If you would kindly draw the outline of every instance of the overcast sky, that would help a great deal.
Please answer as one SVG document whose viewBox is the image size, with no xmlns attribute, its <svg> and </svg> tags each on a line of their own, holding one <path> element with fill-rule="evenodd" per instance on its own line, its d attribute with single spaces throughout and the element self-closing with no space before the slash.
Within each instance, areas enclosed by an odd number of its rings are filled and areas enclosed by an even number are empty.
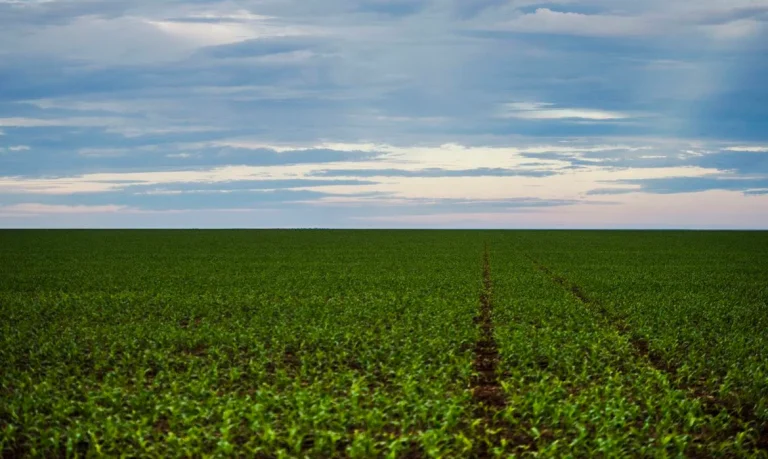
<svg viewBox="0 0 768 459">
<path fill-rule="evenodd" d="M 0 227 L 325 227 L 768 228 L 768 0 L 600 0 L 539 2 L 534 0 L 177 0 L 0 0 Z"/>
</svg>

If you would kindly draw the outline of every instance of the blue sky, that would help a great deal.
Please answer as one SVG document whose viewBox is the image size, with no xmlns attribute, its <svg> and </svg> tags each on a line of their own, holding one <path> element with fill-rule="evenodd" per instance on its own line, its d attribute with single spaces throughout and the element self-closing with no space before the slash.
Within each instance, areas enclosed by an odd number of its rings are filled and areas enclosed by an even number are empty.
<svg viewBox="0 0 768 459">
<path fill-rule="evenodd" d="M 235 1 L 95 0 L 0 0 L 0 227 L 325 227 L 552 228 L 768 228 L 768 7 L 768 0 L 601 0 L 540 2 L 531 0 L 246 0 Z"/>
</svg>

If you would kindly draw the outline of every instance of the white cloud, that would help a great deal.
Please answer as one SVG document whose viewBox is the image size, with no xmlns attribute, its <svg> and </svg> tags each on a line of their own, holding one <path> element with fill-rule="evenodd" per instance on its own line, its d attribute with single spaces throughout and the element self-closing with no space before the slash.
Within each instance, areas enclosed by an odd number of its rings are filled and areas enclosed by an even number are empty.
<svg viewBox="0 0 768 459">
<path fill-rule="evenodd" d="M 303 170 L 311 170 L 312 165 L 268 167 L 245 166 L 233 165 L 206 169 L 163 171 L 97 173 L 66 177 L 48 178 L 40 178 L 0 177 L 0 193 L 64 195 L 83 193 L 97 193 L 121 190 L 130 186 L 153 186 L 158 185 L 204 183 L 206 184 L 242 181 L 294 178 Z M 325 179 L 312 177 L 317 181 Z M 334 178 L 329 178 L 328 181 L 332 182 Z"/>
<path fill-rule="evenodd" d="M 226 130 L 223 128 L 208 126 L 197 125 L 189 126 L 175 126 L 171 125 L 161 128 L 149 126 L 133 126 L 132 125 L 113 125 L 104 131 L 108 133 L 116 133 L 128 138 L 133 138 L 151 135 L 178 134 L 185 133 L 191 133 L 214 132 Z"/>
<path fill-rule="evenodd" d="M 232 12 L 207 12 L 193 13 L 188 15 L 187 18 L 192 19 L 202 19 L 222 21 L 237 22 L 264 21 L 275 19 L 272 16 L 258 15 L 246 10 L 239 10 Z"/>
<path fill-rule="evenodd" d="M 304 99 L 310 98 L 319 99 L 334 99 L 334 92 L 327 89 L 318 90 L 300 89 L 275 85 L 242 85 L 240 86 L 199 86 L 189 88 L 189 92 L 192 94 L 210 97 L 214 97 L 219 100 L 224 99 L 230 99 L 238 101 L 265 100 Z"/>
<path fill-rule="evenodd" d="M 733 147 L 728 147 L 723 150 L 729 151 L 738 152 L 746 152 L 763 153 L 768 152 L 768 146 L 731 146 Z"/>
<path fill-rule="evenodd" d="M 78 150 L 78 155 L 86 157 L 102 158 L 113 157 L 117 157 L 124 156 L 132 150 L 121 148 L 84 148 Z"/>
<path fill-rule="evenodd" d="M 28 53 L 78 59 L 91 62 L 108 63 L 119 65 L 134 63 L 145 63 L 172 60 L 187 55 L 193 48 L 183 41 L 164 33 L 141 18 L 124 16 L 118 17 L 82 16 L 70 21 L 19 30 L 12 28 L 6 31 L 0 31 L 0 37 L 3 41 L 2 50 L 23 50 Z"/>
<path fill-rule="evenodd" d="M 324 142 L 304 145 L 274 144 L 245 138 L 241 139 L 231 139 L 206 143 L 185 145 L 185 148 L 199 148 L 208 146 L 237 148 L 258 150 L 262 149 L 271 150 L 282 153 L 294 151 L 321 150 L 332 150 L 353 153 L 378 153 L 375 161 L 356 161 L 352 159 L 346 162 L 325 163 L 321 165 L 313 165 L 309 159 L 304 165 L 295 166 L 311 171 L 319 167 L 325 170 L 352 168 L 364 170 L 371 169 L 393 168 L 409 171 L 434 168 L 449 170 L 460 170 L 478 168 L 515 168 L 520 170 L 533 169 L 526 164 L 534 161 L 522 155 L 529 154 L 557 153 L 574 158 L 580 158 L 583 153 L 613 151 L 622 151 L 631 152 L 652 149 L 649 145 L 595 143 L 591 144 L 559 144 L 559 145 L 532 143 L 510 146 L 469 146 L 453 143 L 434 145 L 397 146 L 388 144 Z M 556 170 L 569 164 L 563 160 L 542 160 L 536 159 L 539 168 L 544 163 L 549 170 Z"/>
<path fill-rule="evenodd" d="M 233 140 L 212 141 L 209 145 L 215 147 L 220 147 L 253 150 L 262 150 L 266 149 L 278 152 L 296 151 L 307 148 L 288 146 L 270 144 L 260 141 L 253 141 L 245 139 L 235 139 Z"/>
<path fill-rule="evenodd" d="M 4 215 L 13 214 L 29 215 L 52 214 L 74 214 L 97 213 L 110 213 L 119 212 L 127 208 L 123 206 L 111 205 L 96 206 L 76 205 L 53 205 L 34 203 L 25 203 L 6 206 L 0 206 L 0 214 Z"/>
<path fill-rule="evenodd" d="M 165 119 L 142 119 L 99 116 L 83 117 L 36 118 L 24 117 L 16 117 L 0 118 L 0 127 L 13 128 L 69 127 L 76 128 L 104 128 L 104 132 L 118 134 L 128 138 L 133 138 L 151 135 L 213 132 L 226 130 L 225 128 L 208 125 L 200 125 L 180 124 L 183 120 L 174 120 L 172 123 Z M 156 126 L 161 123 L 163 127 Z"/>
<path fill-rule="evenodd" d="M 146 111 L 149 108 L 157 108 L 160 104 L 162 107 L 162 101 L 155 100 L 149 101 L 137 100 L 132 98 L 127 100 L 115 100 L 87 101 L 62 98 L 58 99 L 33 99 L 22 102 L 44 110 L 53 109 L 58 109 L 78 111 L 92 111 L 122 113 L 133 113 Z M 140 105 L 143 101 L 144 105 Z"/>
<path fill-rule="evenodd" d="M 597 14 L 590 15 L 578 13 L 553 11 L 547 8 L 538 8 L 532 13 L 522 15 L 502 25 L 501 28 L 512 31 L 527 33 L 541 33 L 598 36 L 641 36 L 659 32 L 659 23 L 646 17 L 632 16 L 603 15 Z"/>
<path fill-rule="evenodd" d="M 737 18 L 746 13 L 759 14 L 768 8 L 768 4 L 762 0 L 738 2 L 704 2 L 672 1 L 668 0 L 662 3 L 640 2 L 628 8 L 613 1 L 600 5 L 604 12 L 593 14 L 587 14 L 540 8 L 531 13 L 519 14 L 511 20 L 500 24 L 495 28 L 523 33 L 556 34 L 601 37 L 644 37 L 668 35 L 703 34 L 716 40 L 731 41 L 755 36 L 764 29 L 763 22 L 750 18 Z"/>
<path fill-rule="evenodd" d="M 580 120 L 603 121 L 622 120 L 631 118 L 632 116 L 626 113 L 596 109 L 576 108 L 551 108 L 555 104 L 534 102 L 516 102 L 503 105 L 501 117 L 534 120 Z"/>
<path fill-rule="evenodd" d="M 393 116 L 379 115 L 374 117 L 377 121 L 397 123 L 408 123 L 412 124 L 416 123 L 431 124 L 438 124 L 445 123 L 449 119 L 446 117 L 426 117 L 404 116 Z"/>
<path fill-rule="evenodd" d="M 0 126 L 5 127 L 41 127 L 60 126 L 63 121 L 61 120 L 28 118 L 18 117 L 14 117 L 10 118 L 0 118 Z"/>
<path fill-rule="evenodd" d="M 473 177 L 399 177 L 395 179 L 379 178 L 373 177 L 378 183 L 364 186 L 332 185 L 323 187 L 323 191 L 328 193 L 353 195 L 362 191 L 383 193 L 400 199 L 443 199 L 480 200 L 496 200 L 534 197 L 549 200 L 570 200 L 584 197 L 594 189 L 607 187 L 604 183 L 617 180 L 663 178 L 697 177 L 710 175 L 714 170 L 695 167 L 637 168 L 617 170 L 596 166 L 580 170 L 569 170 L 556 175 L 541 177 L 527 177 L 523 176 L 505 177 L 489 176 Z"/>
<path fill-rule="evenodd" d="M 703 30 L 717 40 L 727 40 L 727 41 L 744 39 L 756 36 L 764 29 L 763 23 L 752 19 L 743 19 L 722 24 L 702 26 Z"/>
<path fill-rule="evenodd" d="M 531 111 L 545 109 L 554 105 L 555 104 L 550 103 L 534 102 L 515 102 L 506 104 L 504 106 L 510 110 L 521 111 Z"/>
<path fill-rule="evenodd" d="M 319 33 L 317 28 L 287 24 L 276 18 L 251 14 L 243 11 L 202 13 L 188 13 L 181 4 L 176 10 L 164 10 L 174 16 L 171 20 L 163 16 L 163 8 L 135 8 L 132 15 L 115 16 L 95 14 L 79 16 L 66 21 L 25 28 L 8 27 L 4 30 L 0 29 L 0 51 L 22 50 L 30 54 L 53 55 L 59 58 L 72 58 L 92 63 L 117 65 L 168 62 L 187 57 L 200 47 L 230 44 L 252 39 L 293 36 Z"/>
<path fill-rule="evenodd" d="M 22 7 L 26 6 L 30 6 L 58 1 L 59 0 L 0 0 L 0 4 L 9 4 Z"/>
<path fill-rule="evenodd" d="M 0 147 L 0 153 L 5 154 L 3 153 L 9 152 L 14 153 L 18 152 L 27 151 L 31 149 L 29 146 L 23 145 L 16 145 L 14 146 L 4 147 Z"/>
<path fill-rule="evenodd" d="M 255 38 L 259 38 L 260 34 L 255 30 L 245 25 L 237 23 L 205 23 L 183 22 L 161 21 L 147 21 L 147 23 L 170 36 L 180 38 L 194 46 L 208 46 L 235 43 Z"/>
<path fill-rule="evenodd" d="M 508 114 L 508 116 L 526 119 L 551 120 L 562 119 L 569 119 L 604 120 L 609 120 L 628 119 L 629 115 L 617 112 L 613 112 L 588 109 L 551 109 L 549 110 L 534 110 Z"/>
<path fill-rule="evenodd" d="M 247 11 L 241 10 L 232 13 L 222 12 L 214 12 L 200 13 L 189 15 L 186 19 L 207 19 L 203 22 L 164 20 L 146 20 L 146 22 L 164 33 L 197 47 L 204 46 L 212 46 L 236 43 L 248 40 L 279 37 L 298 36 L 318 33 L 318 29 L 284 24 L 273 17 L 253 14 Z"/>
<path fill-rule="evenodd" d="M 40 118 L 15 117 L 0 118 L 0 127 L 26 128 L 43 127 L 101 127 L 115 125 L 124 121 L 119 118 L 93 117 L 53 118 L 44 119 Z"/>
<path fill-rule="evenodd" d="M 504 147 L 471 147 L 458 144 L 402 147 L 382 144 L 346 144 L 328 143 L 297 147 L 242 142 L 250 147 L 279 148 L 284 152 L 305 150 L 309 148 L 326 148 L 345 151 L 378 152 L 378 156 L 373 160 L 352 159 L 340 162 L 265 166 L 249 166 L 237 165 L 191 170 L 101 173 L 66 177 L 46 178 L 0 177 L 0 193 L 65 195 L 117 191 L 133 186 L 162 186 L 174 184 L 216 183 L 290 179 L 307 179 L 327 181 L 322 191 L 349 196 L 364 191 L 380 192 L 404 199 L 426 198 L 497 199 L 538 195 L 543 198 L 570 199 L 600 186 L 600 181 L 625 179 L 700 176 L 712 173 L 714 169 L 694 168 L 611 168 L 609 161 L 577 170 L 571 169 L 569 159 L 582 157 L 587 152 L 616 151 L 634 152 L 651 148 L 645 145 L 597 144 L 533 144 Z M 457 171 L 482 168 L 518 170 L 524 176 L 479 176 L 419 177 L 419 171 L 439 169 Z M 334 170 L 361 170 L 359 174 L 343 174 L 345 178 L 373 180 L 374 184 L 335 185 Z M 413 172 L 413 176 L 397 177 L 371 172 L 381 169 L 391 169 Z M 559 153 L 563 158 L 529 157 L 538 153 Z M 123 154 L 124 150 L 91 152 L 100 155 Z M 557 175 L 542 177 L 534 173 L 540 171 L 553 172 Z M 293 189 L 314 189 L 299 184 Z M 177 151 L 183 155 L 192 149 Z"/>
</svg>

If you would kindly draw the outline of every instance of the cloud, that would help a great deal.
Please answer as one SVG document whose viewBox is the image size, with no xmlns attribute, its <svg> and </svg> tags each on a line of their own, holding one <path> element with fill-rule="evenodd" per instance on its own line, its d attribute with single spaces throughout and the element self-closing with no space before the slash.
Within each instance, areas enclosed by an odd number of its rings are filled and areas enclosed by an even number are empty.
<svg viewBox="0 0 768 459">
<path fill-rule="evenodd" d="M 704 167 L 735 173 L 744 174 L 745 177 L 754 177 L 755 174 L 768 174 L 768 154 L 764 154 L 759 152 L 745 151 L 724 151 L 703 155 L 690 161 Z"/>
<path fill-rule="evenodd" d="M 617 168 L 632 169 L 649 177 L 673 174 L 695 175 L 724 169 L 711 155 L 702 156 L 659 154 L 655 147 L 641 144 L 629 145 L 600 143 L 569 142 L 552 145 L 527 142 L 514 146 L 470 146 L 453 144 L 400 147 L 386 144 L 321 143 L 316 145 L 275 145 L 243 139 L 232 139 L 210 142 L 153 145 L 131 148 L 86 148 L 73 153 L 67 162 L 74 171 L 61 176 L 62 166 L 46 169 L 54 160 L 43 161 L 36 171 L 61 172 L 57 177 L 41 177 L 13 162 L 5 164 L 5 170 L 15 170 L 15 176 L 0 178 L 0 190 L 17 193 L 58 194 L 110 192 L 136 186 L 163 186 L 175 183 L 206 183 L 211 184 L 261 182 L 267 184 L 276 180 L 310 180 L 304 186 L 321 186 L 317 179 L 328 180 L 327 186 L 385 187 L 385 192 L 406 192 L 417 198 L 419 193 L 411 188 L 420 182 L 444 194 L 463 190 L 481 199 L 488 191 L 467 188 L 469 179 L 513 180 L 519 186 L 528 180 L 572 176 L 579 167 L 586 174 L 617 174 Z M 342 177 L 364 179 L 376 177 L 377 181 L 346 183 L 330 180 Z M 103 172 L 72 173 L 78 169 L 94 168 Z M 465 180 L 464 184 L 453 189 L 450 180 Z M 61 158 L 63 153 L 53 149 L 48 156 Z M 440 180 L 430 186 L 424 180 Z M 508 183 L 500 186 L 512 193 Z"/>
<path fill-rule="evenodd" d="M 154 21 L 150 20 L 146 22 L 166 34 L 179 39 L 195 47 L 212 46 L 242 42 L 247 40 L 280 37 L 298 36 L 308 34 L 309 31 L 294 27 L 277 25 L 272 22 L 274 18 L 256 15 L 250 15 L 246 14 L 242 15 L 243 20 L 231 21 L 234 15 L 211 15 L 206 19 L 214 19 L 215 21 L 198 22 L 182 21 Z"/>
<path fill-rule="evenodd" d="M 160 62 L 176 59 L 189 53 L 193 48 L 183 41 L 163 32 L 143 18 L 133 17 L 115 17 L 83 16 L 58 24 L 37 25 L 24 30 L 24 34 L 18 32 L 18 24 L 9 24 L 7 33 L 0 33 L 8 49 L 23 49 L 34 55 L 51 53 L 72 58 L 111 63 L 115 64 Z"/>
<path fill-rule="evenodd" d="M 15 146 L 4 147 L 0 147 L 0 153 L 7 152 L 5 151 L 13 153 L 16 152 L 28 151 L 32 148 L 26 145 L 13 145 Z"/>
<path fill-rule="evenodd" d="M 759 35 L 761 31 L 763 31 L 765 26 L 763 22 L 751 19 L 743 19 L 721 24 L 702 26 L 702 28 L 712 37 L 719 40 L 741 40 Z"/>
<path fill-rule="evenodd" d="M 0 167 L 6 175 L 33 177 L 43 175 L 73 175 L 94 172 L 145 171 L 150 170 L 207 169 L 223 166 L 275 167 L 281 166 L 304 165 L 310 166 L 345 162 L 347 166 L 365 164 L 375 159 L 378 155 L 374 153 L 337 151 L 322 149 L 307 149 L 278 152 L 268 148 L 258 149 L 246 149 L 210 146 L 207 142 L 187 143 L 162 142 L 157 138 L 147 139 L 141 138 L 137 142 L 146 141 L 150 144 L 124 148 L 113 148 L 96 146 L 73 151 L 69 148 L 47 145 L 37 145 L 34 155 L 41 161 L 4 162 L 0 159 Z"/>
<path fill-rule="evenodd" d="M 6 206 L 0 206 L 0 215 L 11 215 L 20 214 L 24 215 L 61 214 L 109 213 L 121 212 L 127 209 L 123 206 L 106 205 L 100 206 L 74 205 L 51 205 L 36 203 L 26 203 L 22 204 L 17 204 Z"/>
<path fill-rule="evenodd" d="M 562 220 L 610 222 L 604 203 L 589 191 L 611 192 L 611 213 L 665 206 L 701 193 L 717 193 L 720 214 L 761 204 L 759 179 L 767 173 L 768 91 L 765 87 L 768 4 L 763 0 L 582 1 L 482 0 L 467 2 L 433 0 L 221 1 L 100 1 L 0 2 L 0 119 L 4 152 L 0 157 L 0 201 L 3 205 L 116 206 L 159 213 L 152 216 L 172 227 L 229 208 L 218 217 L 239 225 L 257 217 L 247 209 L 276 209 L 274 225 L 362 225 L 355 217 L 386 217 L 391 220 L 365 220 L 367 225 L 394 225 L 397 215 L 473 214 L 512 224 L 522 215 L 560 225 Z M 571 203 L 563 206 L 515 207 L 514 217 L 499 216 L 500 203 L 531 199 Z M 49 222 L 86 221 L 102 225 L 106 218 L 95 212 L 72 218 L 65 213 L 46 215 Z M 133 224 L 143 213 L 128 221 L 111 212 L 112 221 Z M 656 191 L 676 188 L 694 190 L 661 195 Z M 642 214 L 647 221 L 663 222 L 648 211 Z M 8 146 L 30 147 L 11 155 Z M 175 211 L 175 219 L 158 215 Z"/>
<path fill-rule="evenodd" d="M 595 14 L 584 14 L 572 12 L 564 12 L 554 11 L 548 8 L 537 8 L 534 12 L 520 16 L 499 26 L 505 30 L 526 33 L 537 33 L 560 34 L 604 37 L 619 36 L 640 36 L 657 33 L 661 30 L 658 22 L 644 17 Z"/>
<path fill-rule="evenodd" d="M 532 110 L 509 113 L 505 116 L 516 118 L 538 120 L 580 119 L 600 121 L 626 119 L 630 117 L 622 113 L 588 109 L 550 109 L 546 110 Z"/>
<path fill-rule="evenodd" d="M 213 10 L 197 12 L 186 15 L 181 21 L 183 22 L 202 23 L 242 23 L 267 21 L 275 18 L 256 14 L 244 9 L 233 11 L 218 11 Z"/>
<path fill-rule="evenodd" d="M 219 1 L 197 6 L 193 3 L 177 2 L 176 8 L 170 8 L 161 2 L 155 8 L 144 2 L 115 2 L 113 6 L 105 2 L 55 2 L 50 6 L 20 11 L 11 9 L 12 16 L 17 16 L 17 21 L 8 21 L 4 24 L 8 32 L 0 34 L 8 49 L 23 49 L 34 55 L 52 54 L 60 58 L 94 61 L 118 66 L 165 63 L 187 58 L 200 48 L 272 37 L 286 37 L 320 33 L 317 28 L 288 23 L 272 16 L 254 14 L 245 10 L 233 10 Z M 40 22 L 23 29 L 25 19 L 33 22 L 36 18 Z"/>
<path fill-rule="evenodd" d="M 74 117 L 70 118 L 66 117 L 50 118 L 45 119 L 41 118 L 11 117 L 9 118 L 0 118 L 0 126 L 8 128 L 30 128 L 53 127 L 102 127 L 117 126 L 125 121 L 119 118 L 99 117 Z"/>
<path fill-rule="evenodd" d="M 551 108 L 555 104 L 547 103 L 523 102 L 512 103 L 504 104 L 501 116 L 507 118 L 516 118 L 530 120 L 580 120 L 603 121 L 625 120 L 631 118 L 630 114 L 594 109 L 570 108 Z"/>
<path fill-rule="evenodd" d="M 0 118 L 0 126 L 5 127 L 21 128 L 30 127 L 46 127 L 59 126 L 88 125 L 104 125 L 104 121 L 95 119 L 89 122 L 89 120 L 85 120 L 41 119 L 15 117 L 11 118 Z M 85 124 L 79 123 L 84 120 Z"/>
<path fill-rule="evenodd" d="M 123 190 L 132 190 L 138 187 L 166 187 L 172 184 L 197 184 L 202 187 L 214 185 L 219 190 L 236 183 L 238 187 L 244 186 L 261 189 L 278 187 L 305 188 L 336 185 L 366 185 L 374 183 L 369 181 L 320 179 L 304 180 L 291 175 L 290 170 L 279 171 L 271 168 L 248 166 L 233 166 L 229 165 L 210 169 L 136 172 L 101 173 L 86 174 L 78 176 L 47 178 L 0 177 L 0 193 L 54 194 L 101 193 Z"/>
<path fill-rule="evenodd" d="M 630 179 L 611 182 L 626 186 L 617 188 L 603 188 L 590 191 L 589 195 L 602 195 L 621 194 L 629 192 L 635 192 L 661 194 L 696 193 L 716 190 L 729 191 L 737 191 L 746 194 L 754 194 L 768 188 L 768 177 L 752 178 L 713 176 L 703 176 L 701 177 L 673 177 L 646 179 Z"/>
<path fill-rule="evenodd" d="M 653 2 L 640 2 L 630 6 L 627 2 L 586 2 L 587 12 L 579 11 L 579 6 L 565 1 L 560 12 L 543 6 L 521 15 L 517 9 L 513 17 L 504 22 L 498 22 L 494 28 L 518 33 L 564 35 L 604 38 L 610 37 L 635 39 L 674 36 L 681 38 L 701 36 L 719 41 L 733 41 L 753 37 L 764 31 L 764 19 L 768 6 L 757 3 L 732 4 L 699 2 L 679 2 L 671 1 L 664 4 Z"/>
<path fill-rule="evenodd" d="M 403 17 L 413 15 L 425 9 L 430 3 L 428 0 L 363 0 L 359 2 L 358 9 L 363 12 L 370 12 L 388 16 L 399 17 Z"/>
<path fill-rule="evenodd" d="M 558 173 L 551 170 L 521 169 L 487 168 L 483 168 L 459 170 L 449 170 L 437 168 L 430 168 L 428 169 L 411 170 L 393 169 L 341 169 L 323 170 L 311 173 L 310 176 L 327 177 L 482 177 L 491 176 L 512 177 L 516 176 L 537 177 L 551 176 Z"/>
<path fill-rule="evenodd" d="M 764 153 L 768 152 L 768 146 L 731 146 L 733 147 L 728 147 L 723 150 L 727 150 L 725 151 L 741 152 Z"/>
</svg>

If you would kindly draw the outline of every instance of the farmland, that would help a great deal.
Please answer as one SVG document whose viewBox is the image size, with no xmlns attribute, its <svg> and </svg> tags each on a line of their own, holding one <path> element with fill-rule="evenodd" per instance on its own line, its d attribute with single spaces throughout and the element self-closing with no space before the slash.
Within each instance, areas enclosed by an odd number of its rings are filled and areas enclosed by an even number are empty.
<svg viewBox="0 0 768 459">
<path fill-rule="evenodd" d="M 345 457 L 643 456 L 664 457 L 691 456 L 768 457 L 768 233 L 754 232 L 362 231 L 124 231 L 0 231 L 0 449 L 4 457 L 146 456 Z"/>
</svg>

